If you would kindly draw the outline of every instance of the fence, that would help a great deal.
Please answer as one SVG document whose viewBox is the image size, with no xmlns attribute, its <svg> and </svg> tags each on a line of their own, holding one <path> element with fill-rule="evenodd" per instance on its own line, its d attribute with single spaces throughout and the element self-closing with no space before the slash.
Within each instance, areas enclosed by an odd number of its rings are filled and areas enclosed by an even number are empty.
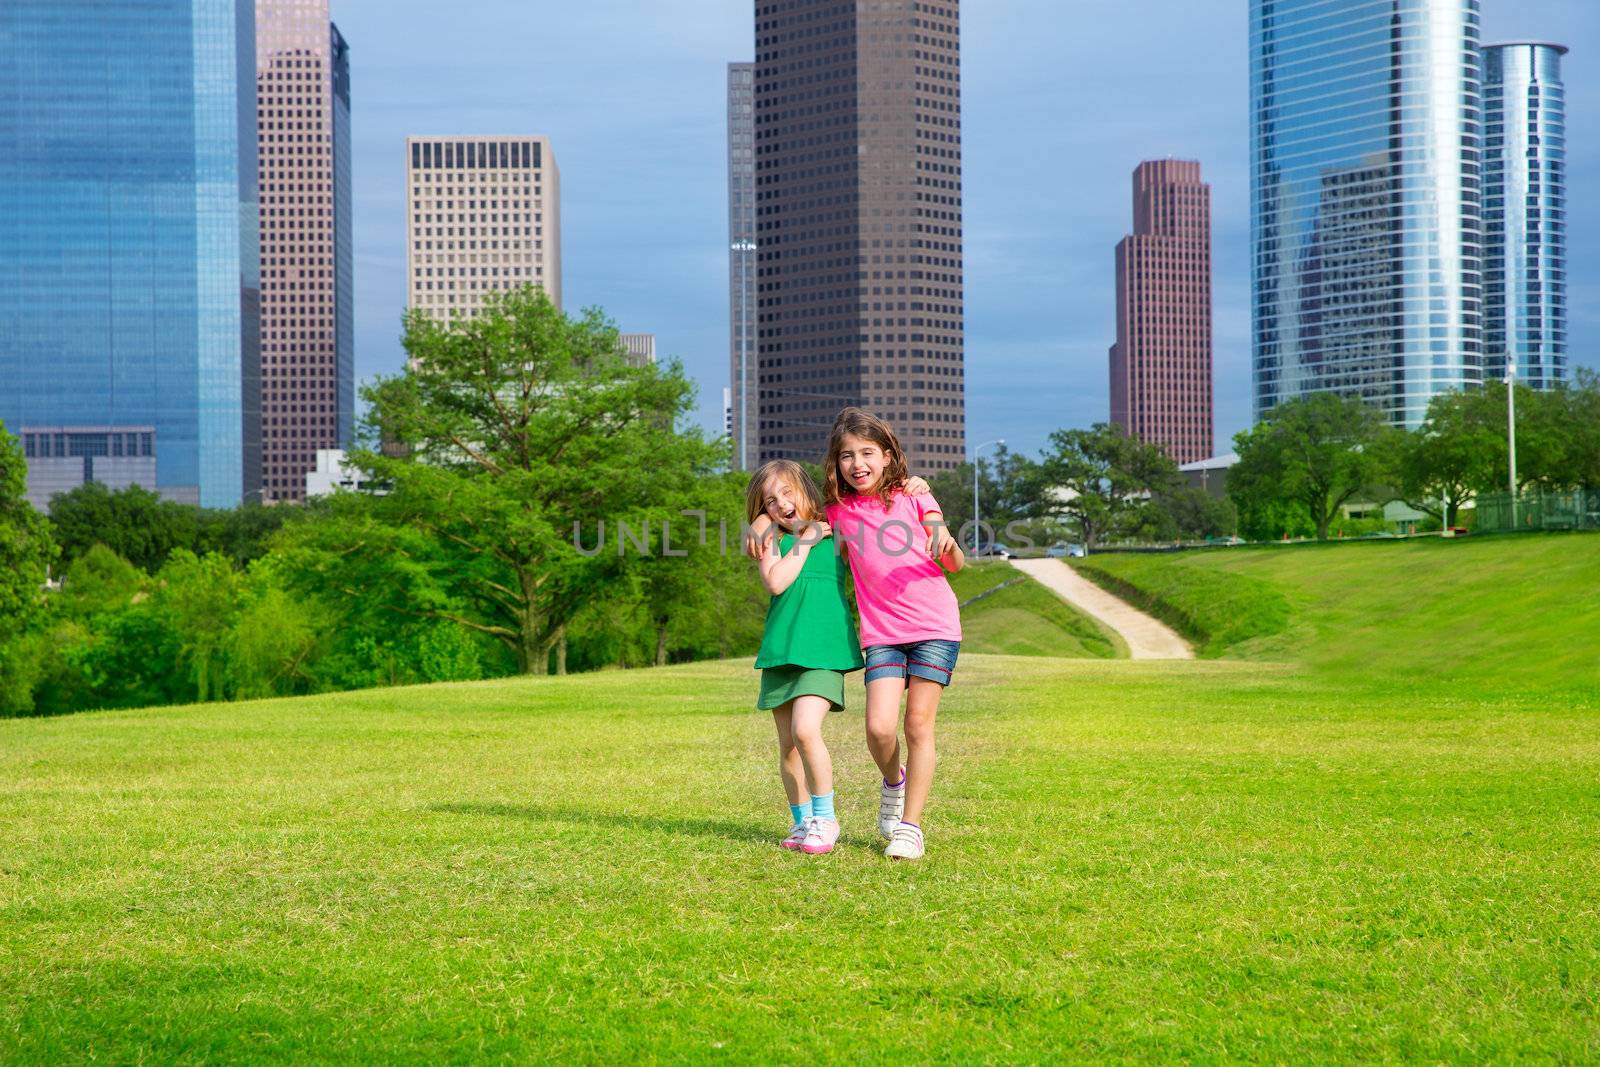
<svg viewBox="0 0 1600 1067">
<path fill-rule="evenodd" d="M 1476 498 L 1475 532 L 1499 532 L 1553 530 L 1600 530 L 1600 489 L 1591 488 L 1565 491 L 1534 489 L 1524 491 L 1517 496 L 1514 507 L 1511 493 L 1481 494 Z"/>
</svg>

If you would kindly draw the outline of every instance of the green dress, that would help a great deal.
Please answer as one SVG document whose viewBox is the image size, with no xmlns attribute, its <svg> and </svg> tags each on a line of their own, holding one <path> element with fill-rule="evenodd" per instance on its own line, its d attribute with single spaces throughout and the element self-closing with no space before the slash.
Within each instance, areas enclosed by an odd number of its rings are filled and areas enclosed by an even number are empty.
<svg viewBox="0 0 1600 1067">
<path fill-rule="evenodd" d="M 767 611 L 763 640 L 754 666 L 763 670 L 758 708 L 773 709 L 799 695 L 813 694 L 826 697 L 837 711 L 844 707 L 843 674 L 864 667 L 857 628 L 845 591 L 846 562 L 839 555 L 830 536 L 812 546 L 799 574 L 785 591 L 773 597 Z M 784 534 L 779 541 L 779 553 L 787 555 L 796 541 L 793 534 Z"/>
</svg>

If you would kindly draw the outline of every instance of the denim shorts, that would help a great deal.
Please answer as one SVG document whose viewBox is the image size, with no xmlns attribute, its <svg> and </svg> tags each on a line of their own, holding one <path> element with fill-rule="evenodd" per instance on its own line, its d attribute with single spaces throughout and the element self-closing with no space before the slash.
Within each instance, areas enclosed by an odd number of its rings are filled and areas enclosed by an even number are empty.
<svg viewBox="0 0 1600 1067">
<path fill-rule="evenodd" d="M 878 679 L 895 677 L 905 679 L 909 676 L 928 679 L 943 685 L 949 684 L 958 656 L 960 641 L 933 639 L 897 645 L 873 645 L 865 649 L 865 681 L 869 683 Z"/>
</svg>

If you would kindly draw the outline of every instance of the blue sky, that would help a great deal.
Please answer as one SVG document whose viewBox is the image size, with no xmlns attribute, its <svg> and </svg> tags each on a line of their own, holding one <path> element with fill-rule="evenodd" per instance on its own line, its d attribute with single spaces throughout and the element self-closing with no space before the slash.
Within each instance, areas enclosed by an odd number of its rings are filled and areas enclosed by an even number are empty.
<svg viewBox="0 0 1600 1067">
<path fill-rule="evenodd" d="M 717 430 L 728 371 L 724 63 L 752 57 L 752 0 L 531 0 L 332 0 L 334 15 L 352 48 L 358 378 L 400 369 L 399 320 L 405 298 L 403 142 L 407 134 L 542 134 L 550 136 L 562 174 L 563 280 L 567 309 L 600 304 L 624 330 L 655 332 L 662 355 L 679 357 L 700 387 L 700 421 Z M 1107 417 L 1106 349 L 1113 339 L 1112 249 L 1131 224 L 1129 175 L 1141 158 L 1199 158 L 1213 197 L 1217 450 L 1250 420 L 1246 3 L 1242 0 L 966 0 L 963 23 L 968 438 L 972 443 L 1004 436 L 1012 448 L 1033 454 L 1054 429 L 1091 424 Z M 1564 72 L 1568 95 L 1570 346 L 1575 362 L 1600 366 L 1600 198 L 1585 195 L 1600 179 L 1600 8 L 1596 0 L 1483 0 L 1483 39 L 1536 38 L 1568 44 Z"/>
</svg>

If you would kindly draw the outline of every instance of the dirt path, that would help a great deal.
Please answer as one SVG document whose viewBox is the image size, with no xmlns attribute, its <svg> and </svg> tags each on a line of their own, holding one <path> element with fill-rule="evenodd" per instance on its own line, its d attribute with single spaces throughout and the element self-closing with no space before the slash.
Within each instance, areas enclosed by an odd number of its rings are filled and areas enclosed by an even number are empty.
<svg viewBox="0 0 1600 1067">
<path fill-rule="evenodd" d="M 1193 649 L 1171 628 L 1082 577 L 1057 558 L 1011 559 L 1012 566 L 1043 584 L 1071 605 L 1118 633 L 1128 645 L 1131 659 L 1193 659 Z"/>
</svg>

